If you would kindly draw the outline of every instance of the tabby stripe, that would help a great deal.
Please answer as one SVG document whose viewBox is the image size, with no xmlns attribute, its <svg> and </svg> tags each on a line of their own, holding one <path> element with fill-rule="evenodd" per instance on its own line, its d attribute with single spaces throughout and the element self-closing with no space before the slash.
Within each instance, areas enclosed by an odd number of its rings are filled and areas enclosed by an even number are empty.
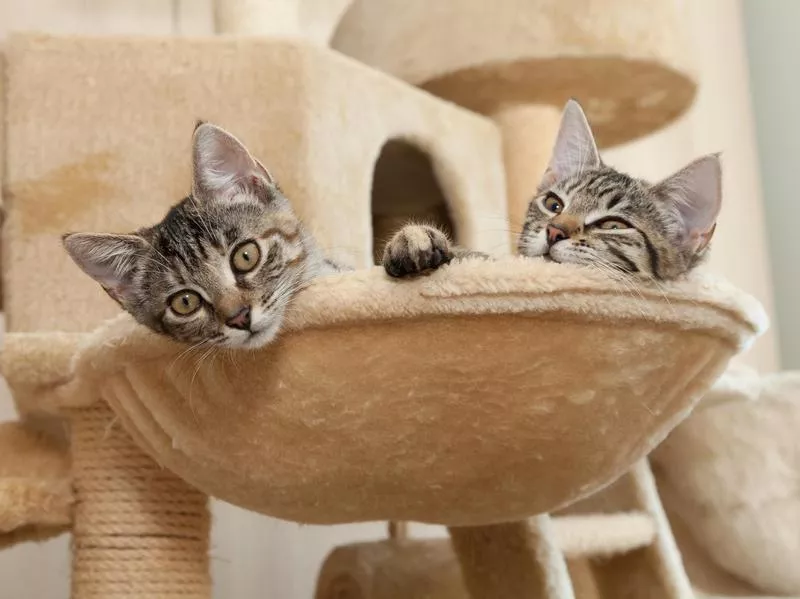
<svg viewBox="0 0 800 599">
<path fill-rule="evenodd" d="M 269 228 L 262 233 L 261 237 L 265 239 L 271 236 L 277 235 L 282 238 L 288 242 L 292 242 L 296 241 L 299 236 L 299 229 L 295 229 L 293 232 L 288 233 L 278 228 Z"/>
<path fill-rule="evenodd" d="M 565 185 L 563 188 L 566 194 L 571 194 L 581 186 L 585 181 L 582 177 L 578 177 L 573 183 L 569 185 Z"/>
<path fill-rule="evenodd" d="M 337 271 L 342 271 L 343 269 L 340 265 L 335 262 L 327 258 L 323 260 L 324 263 L 333 269 Z"/>
<path fill-rule="evenodd" d="M 586 186 L 586 190 L 593 194 L 598 195 L 604 183 L 606 183 L 609 179 L 606 172 L 601 172 L 597 174 L 588 182 Z M 613 180 L 612 183 L 613 186 Z"/>
<path fill-rule="evenodd" d="M 606 209 L 609 210 L 613 209 L 616 206 L 623 200 L 624 196 L 623 192 L 618 192 L 612 196 L 606 205 Z"/>
<path fill-rule="evenodd" d="M 657 252 L 655 248 L 645 233 L 639 231 L 643 239 L 648 253 L 650 264 L 651 269 L 653 276 L 657 279 L 661 279 L 659 272 L 659 258 Z"/>
<path fill-rule="evenodd" d="M 636 273 L 640 271 L 634 262 L 633 262 L 619 250 L 609 245 L 607 245 L 609 252 L 613 255 L 626 267 L 626 271 L 630 273 Z"/>
</svg>

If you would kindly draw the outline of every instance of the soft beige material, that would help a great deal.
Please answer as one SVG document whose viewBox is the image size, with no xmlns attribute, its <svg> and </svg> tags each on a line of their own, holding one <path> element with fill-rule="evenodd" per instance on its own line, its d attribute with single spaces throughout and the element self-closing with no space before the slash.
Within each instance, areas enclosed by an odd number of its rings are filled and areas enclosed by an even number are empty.
<svg viewBox="0 0 800 599">
<path fill-rule="evenodd" d="M 665 503 L 676 517 L 685 522 L 694 542 L 702 548 L 709 558 L 728 572 L 766 593 L 800 595 L 800 498 L 798 478 L 800 461 L 800 372 L 789 372 L 763 376 L 744 370 L 735 370 L 721 379 L 692 416 L 672 433 L 656 452 L 654 458 Z"/>
<path fill-rule="evenodd" d="M 77 352 L 72 373 L 61 373 L 49 383 L 14 365 L 47 355 L 36 350 L 48 335 L 9 335 L 2 368 L 15 392 L 35 394 L 43 404 L 83 405 L 104 397 L 136 440 L 160 462 L 209 494 L 277 517 L 319 523 L 388 519 L 454 524 L 503 522 L 550 510 L 588 494 L 611 481 L 651 449 L 678 423 L 724 368 L 728 360 L 766 326 L 761 305 L 725 283 L 698 273 L 688 281 L 644 289 L 634 295 L 595 270 L 511 257 L 501 262 L 472 261 L 451 265 L 428 277 L 404 282 L 389 279 L 379 268 L 322 279 L 298 297 L 281 342 L 259 351 L 207 356 L 159 337 L 123 317 L 91 335 Z M 491 496 L 475 491 L 492 487 Z"/>
<path fill-rule="evenodd" d="M 197 117 L 215 122 L 238 135 L 275 175 L 299 213 L 331 255 L 356 267 L 373 264 L 371 194 L 373 169 L 384 144 L 400 137 L 427 153 L 445 195 L 460 243 L 493 254 L 509 253 L 500 135 L 491 121 L 440 100 L 334 52 L 296 42 L 252 39 L 109 38 L 101 39 L 12 36 L 7 46 L 6 159 L 4 186 L 9 193 L 3 243 L 8 329 L 16 331 L 87 331 L 117 313 L 118 306 L 97 289 L 97 284 L 78 270 L 61 247 L 60 234 L 72 230 L 128 231 L 159 220 L 170 205 L 187 194 L 190 180 L 191 134 Z"/>
<path fill-rule="evenodd" d="M 495 120 L 503 135 L 510 231 L 520 231 L 529 201 L 548 163 L 563 106 L 568 98 L 577 98 L 584 106 L 599 146 L 604 147 L 637 139 L 673 121 L 689 108 L 696 91 L 688 58 L 681 15 L 674 1 L 653 0 L 435 0 L 355 0 L 345 14 L 331 42 L 333 47 L 359 60 Z"/>
<path fill-rule="evenodd" d="M 41 539 L 63 532 L 71 523 L 73 497 L 71 485 L 70 462 L 65 444 L 19 422 L 0 423 L 0 548 L 22 540 Z"/>
<path fill-rule="evenodd" d="M 299 17 L 300 5 L 298 0 L 214 0 L 215 30 L 221 34 L 258 35 L 274 37 L 300 37 L 302 33 Z"/>
<path fill-rule="evenodd" d="M 533 540 L 550 528 L 550 540 L 527 551 L 520 526 L 506 525 L 467 530 L 451 529 L 452 544 L 446 540 L 413 540 L 403 539 L 350 545 L 337 548 L 327 557 L 317 582 L 316 599 L 457 599 L 477 596 L 491 598 L 562 597 L 584 599 L 689 599 L 693 596 L 658 498 L 654 481 L 647 462 L 640 462 L 631 471 L 607 489 L 570 508 L 577 513 L 556 515 L 549 520 L 538 517 L 530 522 Z M 475 592 L 474 581 L 493 581 L 492 594 Z M 537 582 L 546 577 L 556 584 L 546 592 L 537 591 Z M 521 560 L 533 553 L 537 556 L 533 563 L 523 563 L 526 572 L 519 573 Z M 557 556 L 567 557 L 569 580 L 558 578 L 567 574 Z"/>
<path fill-rule="evenodd" d="M 299 37 L 323 45 L 328 45 L 332 33 L 351 0 L 213 0 L 216 32 L 220 34 L 235 35 L 252 35 L 276 37 Z"/>
<path fill-rule="evenodd" d="M 458 561 L 448 539 L 381 541 L 343 546 L 336 549 L 328 556 L 320 573 L 316 595 L 317 599 L 398 599 L 409 597 L 416 599 L 465 599 L 467 595 Z M 606 515 L 564 516 L 553 519 L 553 528 L 558 547 L 568 558 L 591 557 L 606 557 L 650 544 L 655 534 L 655 525 L 648 515 L 636 512 Z"/>
<path fill-rule="evenodd" d="M 696 89 L 677 3 L 652 0 L 452 0 L 355 0 L 343 17 L 331 46 L 361 61 L 478 112 L 491 114 L 507 105 L 544 104 L 561 108 L 570 96 L 582 102 L 601 147 L 637 138 L 672 121 L 690 106 Z"/>
</svg>

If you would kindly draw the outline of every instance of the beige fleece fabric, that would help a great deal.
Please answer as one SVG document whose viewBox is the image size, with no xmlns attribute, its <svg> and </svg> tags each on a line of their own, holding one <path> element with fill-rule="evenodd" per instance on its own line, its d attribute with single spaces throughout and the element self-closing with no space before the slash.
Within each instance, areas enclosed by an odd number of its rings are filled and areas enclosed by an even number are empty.
<svg viewBox="0 0 800 599">
<path fill-rule="evenodd" d="M 497 262 L 474 260 L 450 265 L 427 277 L 409 281 L 391 280 L 378 268 L 322 278 L 298 296 L 280 341 L 258 351 L 204 355 L 157 336 L 123 316 L 82 339 L 69 372 L 52 373 L 49 381 L 19 365 L 48 358 L 42 348 L 47 334 L 10 334 L 2 359 L 3 371 L 22 406 L 85 405 L 102 398 L 109 402 L 128 431 L 156 460 L 210 495 L 277 517 L 304 522 L 327 523 L 391 519 L 471 526 L 520 519 L 573 501 L 610 482 L 652 449 L 687 413 L 735 355 L 767 325 L 758 302 L 725 283 L 699 273 L 684 281 L 631 292 L 592 269 L 509 257 Z"/>
<path fill-rule="evenodd" d="M 338 547 L 329 554 L 319 575 L 315 599 L 398 599 L 410 597 L 417 599 L 464 599 L 468 597 L 459 562 L 448 539 L 404 539 L 359 543 Z M 552 525 L 559 551 L 563 551 L 573 565 L 577 559 L 586 557 L 605 558 L 650 544 L 655 536 L 655 523 L 644 513 L 621 513 L 612 515 L 566 516 L 553 518 Z"/>
<path fill-rule="evenodd" d="M 765 593 L 800 596 L 800 498 L 798 478 L 800 465 L 800 372 L 786 372 L 763 376 L 747 369 L 736 369 L 721 378 L 692 416 L 679 426 L 653 454 L 664 502 L 672 514 L 684 524 L 693 541 L 715 563 L 725 571 Z M 721 592 L 716 588 L 707 588 L 712 592 Z"/>
<path fill-rule="evenodd" d="M 73 497 L 71 483 L 69 454 L 64 443 L 20 422 L 0 422 L 0 548 L 23 540 L 42 539 L 62 532 L 71 525 Z"/>
<path fill-rule="evenodd" d="M 582 102 L 599 144 L 604 147 L 635 139 L 667 124 L 686 111 L 693 101 L 696 87 L 684 32 L 683 19 L 677 3 L 658 0 L 505 0 L 496 3 L 479 0 L 383 0 L 355 0 L 342 19 L 330 44 L 348 55 L 445 98 L 483 114 L 493 114 L 507 107 L 533 105 L 562 107 L 571 96 Z M 444 31 L 448 43 L 441 43 Z"/>
<path fill-rule="evenodd" d="M 331 256 L 359 268 L 373 264 L 371 193 L 375 164 L 386 142 L 402 139 L 427 155 L 443 192 L 460 242 L 475 249 L 497 254 L 509 254 L 501 142 L 498 131 L 490 121 L 331 51 L 298 41 L 251 38 L 91 38 L 87 37 L 12 36 L 6 46 L 6 167 L 3 181 L 8 215 L 3 237 L 7 322 L 9 331 L 88 331 L 117 313 L 117 305 L 97 291 L 97 284 L 81 273 L 61 247 L 60 236 L 67 231 L 130 231 L 158 220 L 190 190 L 191 133 L 198 118 L 215 122 L 237 135 L 274 174 L 300 215 Z"/>
</svg>

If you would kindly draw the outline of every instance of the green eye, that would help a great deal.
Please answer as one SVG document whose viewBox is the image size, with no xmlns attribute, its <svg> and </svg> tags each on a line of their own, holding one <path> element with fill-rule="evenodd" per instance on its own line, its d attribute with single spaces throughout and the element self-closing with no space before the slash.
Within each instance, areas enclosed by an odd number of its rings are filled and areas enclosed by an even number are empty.
<svg viewBox="0 0 800 599">
<path fill-rule="evenodd" d="M 546 210 L 554 214 L 560 214 L 564 207 L 562 200 L 553 194 L 551 193 L 544 198 L 543 205 Z"/>
<path fill-rule="evenodd" d="M 196 292 L 189 290 L 182 290 L 171 297 L 169 301 L 169 305 L 173 312 L 181 316 L 188 316 L 196 312 L 200 307 L 202 303 L 202 299 Z"/>
<path fill-rule="evenodd" d="M 619 220 L 613 219 L 609 219 L 602 222 L 598 225 L 598 228 L 606 230 L 612 230 L 627 229 L 631 228 L 626 222 Z"/>
<path fill-rule="evenodd" d="M 259 262 L 261 254 L 258 244 L 253 241 L 249 241 L 240 245 L 234 252 L 231 258 L 231 263 L 233 270 L 237 273 L 241 274 L 249 272 L 253 270 Z"/>
</svg>

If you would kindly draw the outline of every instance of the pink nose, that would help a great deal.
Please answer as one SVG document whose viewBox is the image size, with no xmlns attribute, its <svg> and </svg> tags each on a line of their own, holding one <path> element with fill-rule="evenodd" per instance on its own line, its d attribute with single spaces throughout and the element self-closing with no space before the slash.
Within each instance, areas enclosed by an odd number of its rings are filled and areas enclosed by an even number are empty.
<svg viewBox="0 0 800 599">
<path fill-rule="evenodd" d="M 249 330 L 251 322 L 250 316 L 251 314 L 250 306 L 244 306 L 232 316 L 226 320 L 226 325 L 232 328 L 243 330 Z"/>
<path fill-rule="evenodd" d="M 568 238 L 568 234 L 567 231 L 558 225 L 548 224 L 546 228 L 547 240 L 549 245 L 552 245 L 557 242 Z"/>
</svg>

